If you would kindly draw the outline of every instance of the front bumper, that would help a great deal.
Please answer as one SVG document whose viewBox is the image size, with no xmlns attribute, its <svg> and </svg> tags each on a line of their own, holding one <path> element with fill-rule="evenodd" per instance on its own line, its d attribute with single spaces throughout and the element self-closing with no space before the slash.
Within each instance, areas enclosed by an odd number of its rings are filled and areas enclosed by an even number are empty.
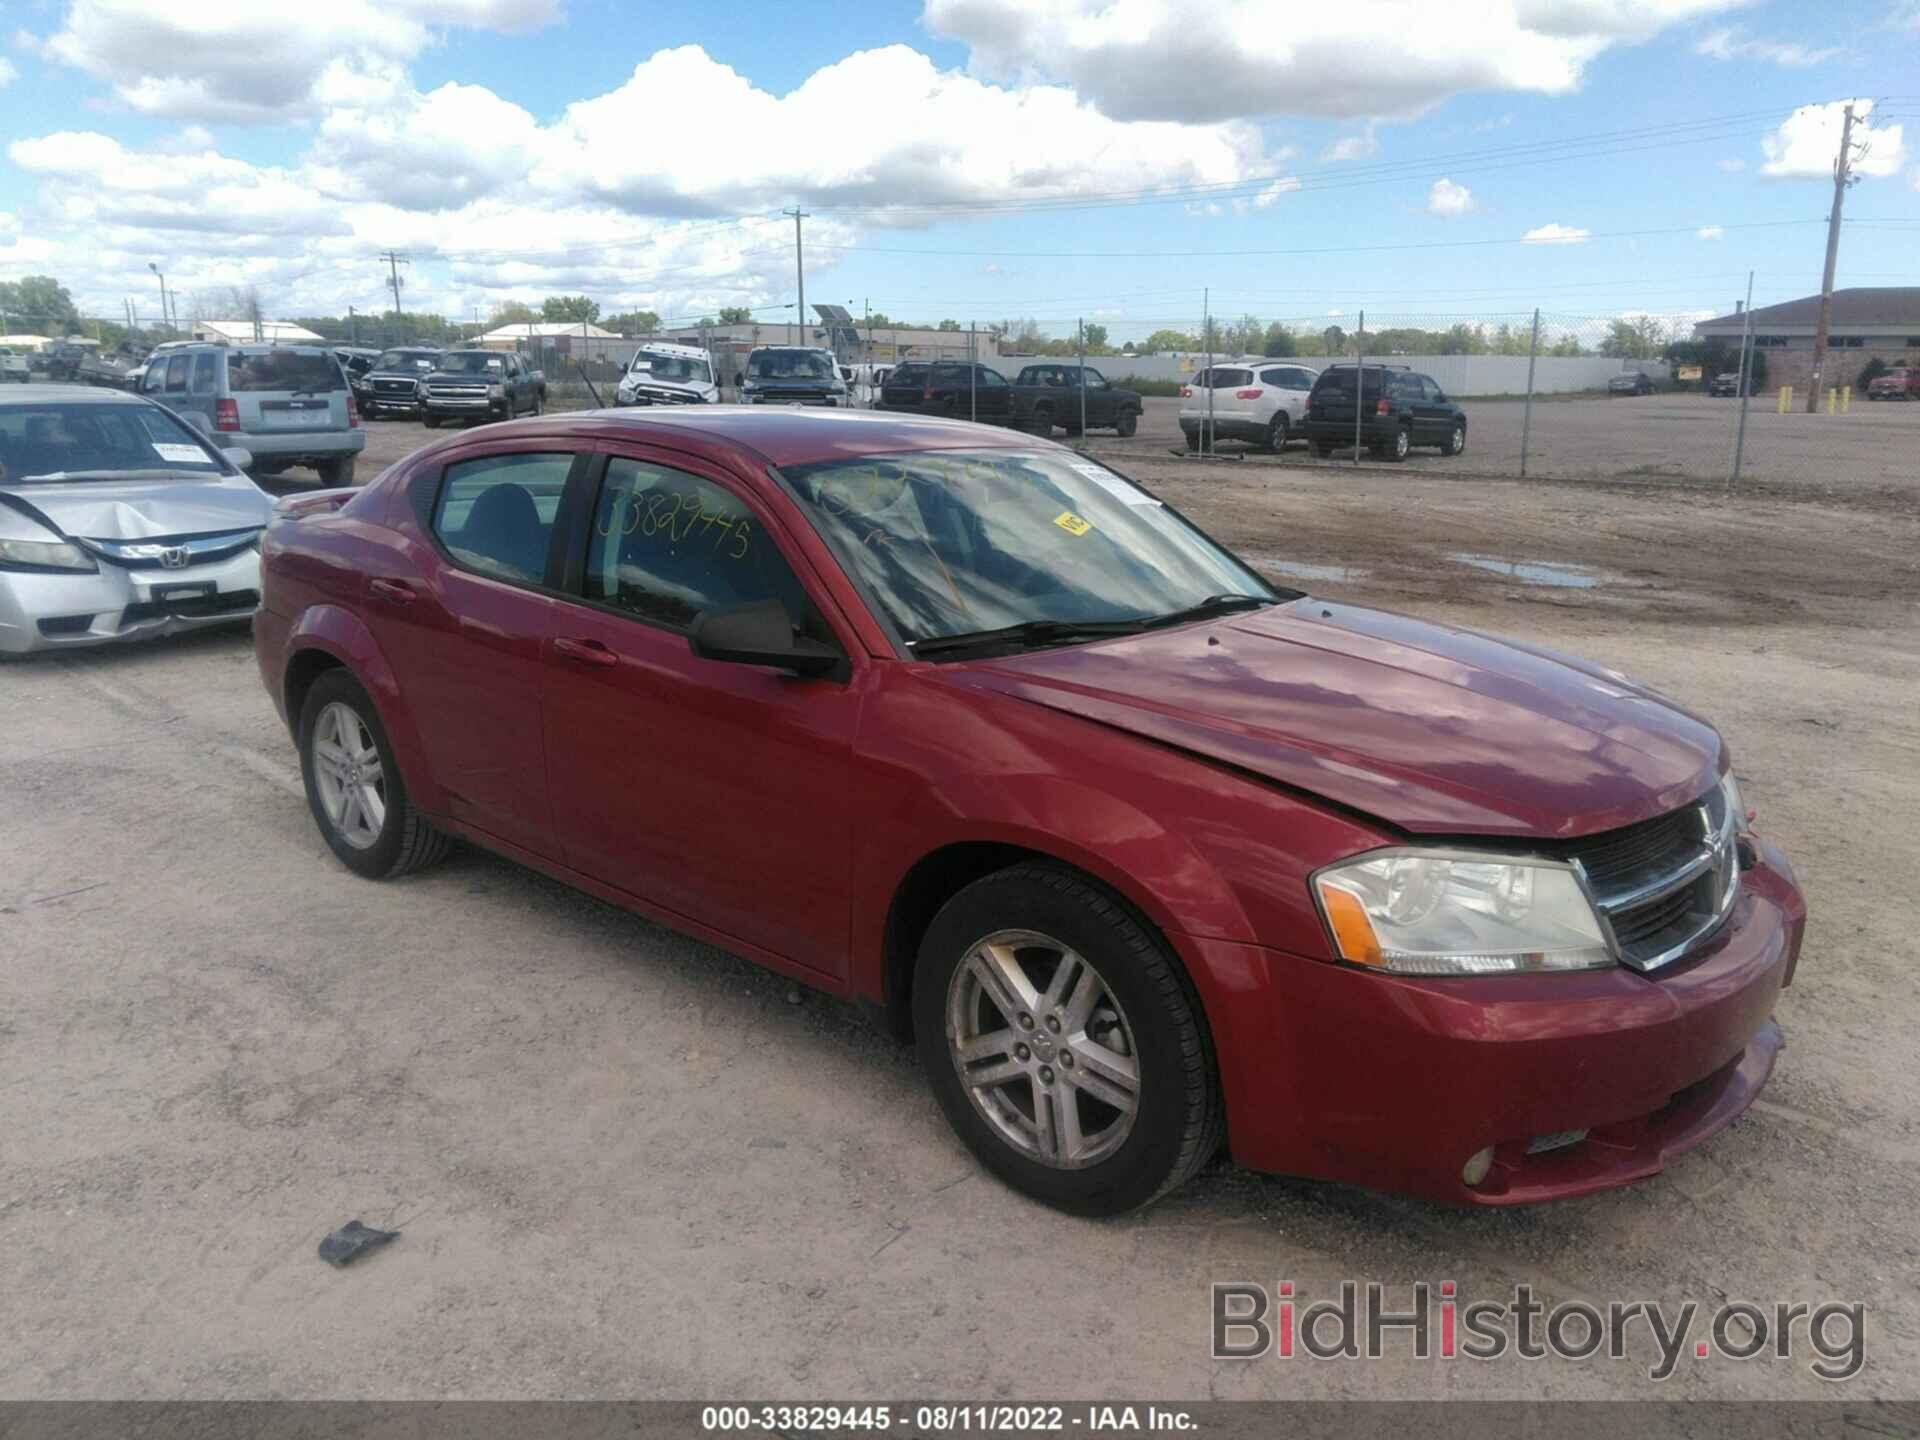
<svg viewBox="0 0 1920 1440">
<path fill-rule="evenodd" d="M 1190 939 L 1181 944 L 1209 1001 L 1235 1159 L 1253 1168 L 1341 1181 L 1460 1205 L 1504 1206 L 1571 1197 L 1648 1178 L 1673 1157 L 1720 1131 L 1746 1110 L 1770 1073 L 1781 1040 L 1770 1020 L 1777 994 L 1791 978 L 1804 933 L 1805 903 L 1782 857 L 1759 840 L 1730 919 L 1698 953 L 1653 976 L 1619 968 L 1573 974 L 1443 979 L 1386 976 L 1252 946 Z M 1467 1159 L 1489 1145 L 1496 1153 L 1487 1179 L 1468 1187 L 1460 1173 Z M 1530 1154 L 1531 1142 L 1586 1130 L 1579 1142 Z"/>
<path fill-rule="evenodd" d="M 832 394 L 787 394 L 771 395 L 755 394 L 741 396 L 737 403 L 752 405 L 776 405 L 833 408 L 845 408 L 848 402 L 844 395 Z"/>
<path fill-rule="evenodd" d="M 89 647 L 247 621 L 257 606 L 260 578 L 258 549 L 250 548 L 220 560 L 179 569 L 128 569 L 102 562 L 97 574 L 0 573 L 0 654 Z M 213 584 L 211 597 L 190 599 L 168 594 L 169 586 Z"/>
</svg>

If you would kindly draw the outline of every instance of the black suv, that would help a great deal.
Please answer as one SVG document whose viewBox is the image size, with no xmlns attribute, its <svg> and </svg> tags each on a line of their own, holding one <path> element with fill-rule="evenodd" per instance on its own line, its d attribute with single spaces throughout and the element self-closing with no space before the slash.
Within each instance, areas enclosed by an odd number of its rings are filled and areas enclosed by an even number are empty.
<svg viewBox="0 0 1920 1440">
<path fill-rule="evenodd" d="M 1004 377 L 985 365 L 943 361 L 925 362 L 910 361 L 897 364 L 882 387 L 878 409 L 1004 423 L 1012 418 L 1012 390 Z"/>
<path fill-rule="evenodd" d="M 1376 457 L 1403 460 L 1412 446 L 1435 446 L 1445 455 L 1457 455 L 1465 448 L 1467 421 L 1463 409 L 1448 398 L 1434 379 L 1399 365 L 1369 363 L 1362 368 L 1350 363 L 1331 365 L 1321 371 L 1311 390 L 1301 428 L 1315 457 L 1324 457 L 1337 448 L 1350 448 L 1355 444 L 1357 390 L 1359 395 L 1360 439 Z"/>
</svg>

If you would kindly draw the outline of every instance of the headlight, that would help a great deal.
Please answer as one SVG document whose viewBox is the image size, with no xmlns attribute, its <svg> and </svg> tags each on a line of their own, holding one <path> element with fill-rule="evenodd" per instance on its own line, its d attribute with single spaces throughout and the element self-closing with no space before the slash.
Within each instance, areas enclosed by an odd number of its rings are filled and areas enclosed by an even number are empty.
<svg viewBox="0 0 1920 1440">
<path fill-rule="evenodd" d="M 1315 893 L 1342 960 L 1398 974 L 1433 975 L 1498 974 L 1577 970 L 1612 966 L 1616 961 L 1593 907 L 1571 866 L 1550 862 L 1438 850 L 1384 852 L 1332 867 L 1314 876 Z"/>
<path fill-rule="evenodd" d="M 488 388 L 489 398 L 498 399 L 503 398 L 505 393 L 505 387 L 501 384 L 491 384 Z"/>
<path fill-rule="evenodd" d="M 79 547 L 69 543 L 26 540 L 0 539 L 0 566 L 15 566 L 43 570 L 95 572 L 97 567 L 91 557 Z"/>
<path fill-rule="evenodd" d="M 1750 834 L 1752 829 L 1748 811 L 1745 806 L 1733 772 L 1730 767 L 1719 783 L 1719 792 L 1723 810 L 1720 819 L 1722 824 L 1730 816 L 1735 834 Z"/>
</svg>

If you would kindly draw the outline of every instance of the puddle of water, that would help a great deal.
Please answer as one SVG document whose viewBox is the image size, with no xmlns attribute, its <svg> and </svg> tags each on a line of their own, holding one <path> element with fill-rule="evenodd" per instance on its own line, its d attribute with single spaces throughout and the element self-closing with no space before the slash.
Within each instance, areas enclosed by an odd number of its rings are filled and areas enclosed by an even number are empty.
<svg viewBox="0 0 1920 1440">
<path fill-rule="evenodd" d="M 1533 562 L 1514 562 L 1491 556 L 1459 552 L 1453 552 L 1447 557 L 1453 561 L 1528 584 L 1580 589 L 1593 588 L 1613 576 L 1581 567 Z"/>
<path fill-rule="evenodd" d="M 1294 579 L 1344 582 L 1359 581 L 1368 578 L 1371 572 L 1366 568 L 1329 564 L 1268 560 L 1260 564 L 1262 569 Z"/>
</svg>

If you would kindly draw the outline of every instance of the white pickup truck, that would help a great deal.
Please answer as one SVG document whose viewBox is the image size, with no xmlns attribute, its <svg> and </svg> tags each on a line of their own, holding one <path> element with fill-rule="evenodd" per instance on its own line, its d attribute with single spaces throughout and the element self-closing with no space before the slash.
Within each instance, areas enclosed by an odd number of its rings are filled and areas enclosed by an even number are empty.
<svg viewBox="0 0 1920 1440">
<path fill-rule="evenodd" d="M 30 379 L 30 368 L 27 356 L 23 353 L 18 353 L 7 347 L 0 347 L 0 383 L 27 383 Z"/>
</svg>

